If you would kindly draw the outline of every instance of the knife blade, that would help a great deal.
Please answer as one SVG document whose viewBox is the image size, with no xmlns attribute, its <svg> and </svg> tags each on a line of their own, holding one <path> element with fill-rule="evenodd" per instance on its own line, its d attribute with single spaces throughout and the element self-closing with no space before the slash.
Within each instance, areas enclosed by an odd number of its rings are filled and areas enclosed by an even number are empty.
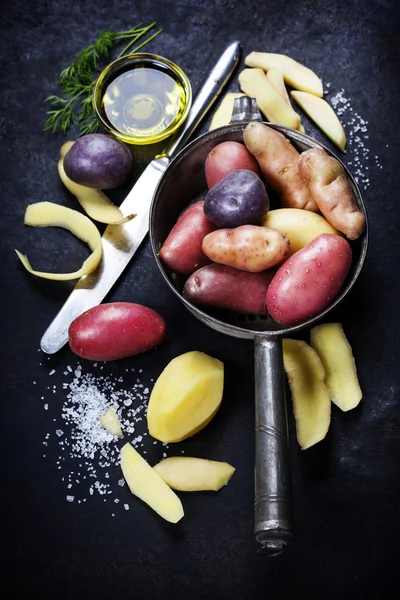
<svg viewBox="0 0 400 600">
<path fill-rule="evenodd" d="M 102 237 L 103 251 L 102 261 L 98 268 L 90 274 L 79 279 L 74 289 L 42 337 L 40 347 L 46 354 L 54 354 L 68 342 L 68 330 L 71 323 L 75 318 L 87 310 L 97 305 L 102 301 L 129 263 L 148 232 L 150 207 L 153 196 L 160 180 L 172 159 L 185 145 L 201 120 L 220 94 L 239 61 L 241 52 L 241 44 L 236 41 L 228 46 L 209 74 L 194 102 L 183 127 L 162 155 L 152 160 L 143 172 L 119 208 L 125 214 L 137 214 L 134 219 L 122 225 L 110 225 L 106 228 Z"/>
</svg>

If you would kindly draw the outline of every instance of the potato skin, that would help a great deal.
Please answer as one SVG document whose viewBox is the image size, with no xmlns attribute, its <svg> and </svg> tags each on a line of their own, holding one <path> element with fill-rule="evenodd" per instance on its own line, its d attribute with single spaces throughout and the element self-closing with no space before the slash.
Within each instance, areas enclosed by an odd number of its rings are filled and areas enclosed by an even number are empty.
<svg viewBox="0 0 400 600">
<path fill-rule="evenodd" d="M 258 174 L 259 172 L 259 167 L 256 160 L 242 143 L 231 141 L 227 141 L 219 144 L 207 155 L 205 163 L 205 174 L 208 187 L 210 189 L 224 177 L 235 171 L 244 169 L 253 171 Z"/>
<path fill-rule="evenodd" d="M 350 182 L 341 163 L 335 158 L 319 148 L 312 148 L 300 154 L 299 163 L 299 171 L 302 178 L 310 190 L 315 201 L 325 218 L 337 229 L 343 233 L 351 240 L 357 239 L 363 232 L 366 226 L 366 220 L 364 215 L 360 210 L 355 200 Z"/>
<path fill-rule="evenodd" d="M 263 182 L 257 174 L 250 170 L 241 169 L 233 172 L 222 179 L 209 190 L 206 196 L 204 204 L 204 215 L 218 227 L 237 227 L 248 224 L 257 225 L 261 225 L 269 209 L 269 200 L 267 192 Z"/>
<path fill-rule="evenodd" d="M 250 225 L 246 225 L 232 229 L 221 229 L 208 234 L 203 241 L 203 252 L 214 262 L 230 266 L 253 273 L 261 272 L 282 262 L 290 254 L 290 243 L 287 237 L 280 232 L 269 228 Z"/>
<path fill-rule="evenodd" d="M 88 310 L 76 318 L 69 327 L 69 344 L 72 351 L 82 358 L 89 360 L 109 361 L 116 360 L 148 351 L 161 343 L 165 335 L 166 325 L 164 319 L 155 311 L 145 306 L 127 302 L 114 302 L 116 303 L 101 304 Z"/>
<path fill-rule="evenodd" d="M 242 313 L 253 314 L 266 314 L 266 294 L 274 273 L 273 269 L 258 273 L 251 273 L 221 264 L 210 264 L 194 272 L 187 280 L 183 289 L 183 296 L 193 304 L 199 306 L 220 308 Z"/>
<path fill-rule="evenodd" d="M 339 231 L 332 226 L 322 215 L 309 211 L 293 208 L 283 208 L 269 211 L 262 225 L 281 231 L 290 239 L 291 254 L 293 254 L 309 243 L 319 235 L 329 233 L 339 235 Z"/>
<path fill-rule="evenodd" d="M 322 234 L 292 256 L 278 269 L 269 287 L 266 300 L 268 313 L 278 322 L 288 326 L 298 324 L 316 316 L 336 298 L 343 284 L 350 267 L 352 259 L 352 253 L 350 245 L 343 237 L 332 234 Z"/>
<path fill-rule="evenodd" d="M 246 147 L 257 160 L 265 179 L 278 194 L 282 207 L 287 207 L 303 209 L 318 212 L 318 207 L 312 196 L 310 191 L 300 175 L 298 165 L 299 153 L 284 135 L 270 127 L 259 122 L 251 122 L 245 128 L 243 136 Z"/>
<path fill-rule="evenodd" d="M 160 251 L 159 256 L 162 261 L 169 269 L 175 273 L 183 275 L 189 275 L 197 269 L 209 263 L 209 259 L 204 253 L 202 249 L 202 241 L 205 236 L 216 229 L 215 225 L 208 220 L 203 211 L 204 201 L 200 200 L 192 205 L 181 215 L 169 234 Z"/>
<path fill-rule="evenodd" d="M 111 189 L 123 184 L 127 179 L 133 166 L 132 156 L 128 148 L 120 141 L 109 135 L 93 133 L 85 135 L 76 140 L 70 149 L 65 154 L 63 163 L 65 172 L 72 181 L 84 186 L 97 189 Z"/>
</svg>

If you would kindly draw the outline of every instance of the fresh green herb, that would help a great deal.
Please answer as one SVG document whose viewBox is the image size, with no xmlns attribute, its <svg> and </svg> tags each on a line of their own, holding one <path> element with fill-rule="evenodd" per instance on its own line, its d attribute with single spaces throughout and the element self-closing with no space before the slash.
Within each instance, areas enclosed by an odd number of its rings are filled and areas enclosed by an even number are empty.
<svg viewBox="0 0 400 600">
<path fill-rule="evenodd" d="M 47 113 L 47 119 L 44 126 L 44 130 L 54 132 L 60 130 L 65 134 L 72 125 L 78 125 L 80 135 L 92 133 L 98 130 L 100 123 L 95 114 L 92 105 L 92 93 L 98 74 L 99 63 L 109 58 L 115 45 L 123 40 L 130 40 L 116 58 L 120 58 L 128 52 L 135 53 L 161 33 L 161 29 L 156 32 L 133 48 L 134 44 L 140 40 L 157 24 L 153 21 L 150 25 L 143 27 L 141 23 L 132 29 L 120 32 L 102 31 L 94 43 L 78 53 L 72 63 L 61 72 L 58 83 L 63 95 L 51 95 L 45 99 L 53 106 Z"/>
</svg>

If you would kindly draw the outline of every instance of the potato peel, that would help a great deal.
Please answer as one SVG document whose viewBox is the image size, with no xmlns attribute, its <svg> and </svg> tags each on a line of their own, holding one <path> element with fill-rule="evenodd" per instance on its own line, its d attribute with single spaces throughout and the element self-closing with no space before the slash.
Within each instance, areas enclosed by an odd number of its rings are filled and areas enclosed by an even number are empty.
<svg viewBox="0 0 400 600">
<path fill-rule="evenodd" d="M 86 216 L 72 209 L 49 202 L 39 202 L 28 206 L 25 213 L 24 224 L 36 227 L 44 227 L 53 226 L 65 228 L 88 245 L 92 251 L 91 255 L 85 260 L 82 266 L 78 271 L 71 273 L 52 273 L 37 271 L 33 269 L 27 257 L 17 250 L 15 250 L 22 263 L 28 272 L 36 276 L 47 279 L 56 280 L 68 280 L 77 279 L 92 272 L 100 263 L 102 256 L 102 242 L 100 233 L 95 224 Z"/>
<path fill-rule="evenodd" d="M 58 172 L 61 179 L 66 188 L 74 195 L 85 211 L 91 218 L 99 222 L 107 224 L 114 224 L 119 225 L 127 222 L 133 219 L 136 215 L 132 214 L 124 217 L 118 207 L 112 203 L 108 197 L 101 191 L 81 185 L 71 180 L 65 172 L 63 162 L 66 154 L 75 142 L 69 140 L 60 148 L 60 158 L 58 162 Z"/>
</svg>

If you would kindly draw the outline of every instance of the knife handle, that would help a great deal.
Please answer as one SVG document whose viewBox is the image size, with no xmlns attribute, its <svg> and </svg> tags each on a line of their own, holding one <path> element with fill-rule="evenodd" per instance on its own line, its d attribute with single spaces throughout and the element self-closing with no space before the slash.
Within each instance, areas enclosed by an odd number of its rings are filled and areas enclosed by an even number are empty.
<svg viewBox="0 0 400 600">
<path fill-rule="evenodd" d="M 240 59 L 241 51 L 241 42 L 235 41 L 228 46 L 206 79 L 192 106 L 188 117 L 178 135 L 167 149 L 164 154 L 167 158 L 171 159 L 183 148 L 205 114 L 219 96 L 223 88 L 232 74 Z"/>
</svg>

